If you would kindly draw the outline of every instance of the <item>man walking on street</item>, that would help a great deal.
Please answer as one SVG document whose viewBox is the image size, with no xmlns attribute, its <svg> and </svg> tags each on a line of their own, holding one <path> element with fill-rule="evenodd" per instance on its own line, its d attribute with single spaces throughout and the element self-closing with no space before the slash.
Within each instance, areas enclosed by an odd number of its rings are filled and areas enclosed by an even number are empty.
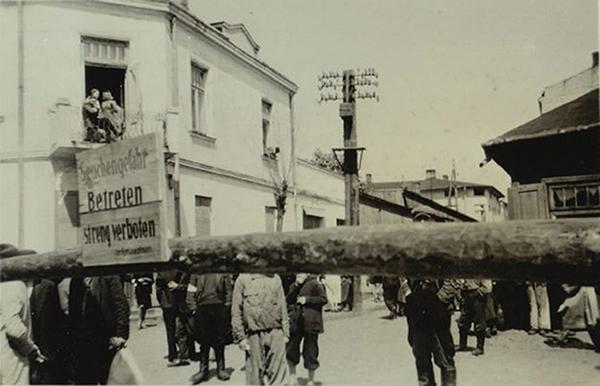
<svg viewBox="0 0 600 386">
<path fill-rule="evenodd" d="M 193 353 L 194 342 L 191 336 L 191 312 L 187 306 L 186 299 L 189 280 L 189 274 L 173 269 L 158 273 L 156 281 L 156 285 L 157 297 L 162 310 L 167 337 L 168 353 L 168 367 L 189 365 L 191 352 Z"/>
<path fill-rule="evenodd" d="M 304 366 L 308 371 L 308 385 L 314 385 L 315 370 L 319 367 L 318 355 L 319 351 L 318 342 L 318 335 L 324 332 L 322 308 L 328 302 L 324 286 L 318 280 L 316 275 L 297 274 L 296 281 L 290 288 L 287 298 L 290 322 L 290 339 L 287 345 L 287 358 L 291 377 L 296 378 L 296 367 L 300 360 L 300 347 L 302 343 L 302 355 L 304 362 Z"/>
<path fill-rule="evenodd" d="M 225 346 L 230 324 L 229 314 L 228 310 L 231 305 L 232 279 L 230 275 L 222 274 L 212 274 L 198 275 L 192 274 L 189 286 L 195 289 L 194 295 L 196 306 L 194 326 L 195 330 L 195 335 L 200 344 L 200 371 L 192 376 L 191 383 L 197 384 L 208 380 L 209 368 L 209 349 L 213 348 L 217 363 L 217 379 L 224 381 L 229 380 L 230 376 L 225 369 Z"/>
<path fill-rule="evenodd" d="M 472 355 L 479 356 L 484 354 L 484 348 L 486 333 L 486 317 L 485 313 L 486 301 L 486 296 L 491 292 L 492 288 L 491 280 L 483 280 L 469 279 L 464 281 L 463 288 L 461 292 L 463 301 L 461 314 L 457 322 L 459 329 L 459 346 L 457 351 L 466 351 L 468 334 L 472 324 L 475 324 L 475 333 L 477 340 L 477 345 L 476 349 L 472 351 Z"/>
<path fill-rule="evenodd" d="M 287 382 L 288 368 L 286 362 L 285 345 L 289 337 L 289 323 L 285 297 L 281 281 L 278 275 L 258 274 L 241 274 L 237 279 L 234 285 L 232 301 L 232 327 L 234 340 L 246 354 L 245 372 L 247 385 L 281 385 Z"/>
<path fill-rule="evenodd" d="M 441 370 L 441 386 L 456 386 L 456 370 L 454 360 L 454 343 L 450 330 L 454 299 L 459 289 L 459 284 L 452 280 L 421 280 L 409 279 L 409 285 L 411 292 L 406 299 L 406 314 L 408 326 L 408 340 L 415 358 L 419 386 L 436 386 L 431 358 Z"/>
</svg>

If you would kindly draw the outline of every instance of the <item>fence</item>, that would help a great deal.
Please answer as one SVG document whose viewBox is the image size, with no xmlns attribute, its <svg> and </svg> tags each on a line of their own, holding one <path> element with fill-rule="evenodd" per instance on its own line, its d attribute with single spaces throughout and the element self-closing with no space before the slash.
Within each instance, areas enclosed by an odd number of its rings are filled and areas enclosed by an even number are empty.
<svg viewBox="0 0 600 386">
<path fill-rule="evenodd" d="M 0 267 L 0 281 L 43 277 L 59 277 L 143 271 L 164 269 L 173 264 L 186 264 L 192 273 L 222 272 L 257 272 L 268 273 L 299 272 L 383 274 L 394 274 L 413 277 L 482 277 L 509 280 L 527 280 L 552 281 L 579 284 L 597 284 L 600 279 L 600 222 L 596 219 L 570 219 L 550 221 L 491 223 L 487 224 L 469 223 L 420 223 L 362 227 L 341 227 L 295 232 L 253 234 L 236 236 L 180 238 L 170 240 L 172 263 L 83 268 L 81 251 L 77 249 L 2 259 Z"/>
</svg>

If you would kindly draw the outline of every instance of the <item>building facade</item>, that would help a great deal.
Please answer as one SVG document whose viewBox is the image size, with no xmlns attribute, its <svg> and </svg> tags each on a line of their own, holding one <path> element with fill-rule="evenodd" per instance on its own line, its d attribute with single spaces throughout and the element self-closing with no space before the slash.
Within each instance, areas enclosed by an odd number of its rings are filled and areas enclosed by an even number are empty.
<svg viewBox="0 0 600 386">
<path fill-rule="evenodd" d="M 244 26 L 224 23 L 207 24 L 189 11 L 185 1 L 147 0 L 55 2 L 25 0 L 0 2 L 0 44 L 5 50 L 0 63 L 0 98 L 2 102 L 0 117 L 3 139 L 0 143 L 0 173 L 5 181 L 0 188 L 0 200 L 3 210 L 0 226 L 1 240 L 41 251 L 55 250 L 75 246 L 79 242 L 76 153 L 102 145 L 86 140 L 82 114 L 83 101 L 93 88 L 110 92 L 123 111 L 125 138 L 158 131 L 165 137 L 166 174 L 168 189 L 169 236 L 223 235 L 274 230 L 276 219 L 274 191 L 285 180 L 290 186 L 283 230 L 302 229 L 305 215 L 316 217 L 320 212 L 326 227 L 343 218 L 343 181 L 296 162 L 294 148 L 294 96 L 298 88 L 293 82 L 258 58 L 259 47 Z"/>
<path fill-rule="evenodd" d="M 512 183 L 509 189 L 509 218 L 517 220 L 577 217 L 600 217 L 600 148 L 598 52 L 592 54 L 592 66 L 577 74 L 545 88 L 538 101 L 541 115 L 487 142 L 482 145 L 488 160 L 493 160 L 511 176 Z"/>
<path fill-rule="evenodd" d="M 506 220 L 507 206 L 503 194 L 493 186 L 468 182 L 457 181 L 445 175 L 438 179 L 435 169 L 428 169 L 424 179 L 411 181 L 377 182 L 373 182 L 371 175 L 367 175 L 365 187 L 365 191 L 373 195 L 401 205 L 408 206 L 407 199 L 404 194 L 405 190 L 412 192 L 441 205 L 452 209 L 480 222 L 497 222 Z"/>
</svg>

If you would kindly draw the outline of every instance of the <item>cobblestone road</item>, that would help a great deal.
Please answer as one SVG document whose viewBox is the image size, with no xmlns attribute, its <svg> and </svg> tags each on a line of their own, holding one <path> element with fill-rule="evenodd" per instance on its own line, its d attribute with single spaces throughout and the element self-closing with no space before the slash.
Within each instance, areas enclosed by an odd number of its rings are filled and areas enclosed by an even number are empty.
<svg viewBox="0 0 600 386">
<path fill-rule="evenodd" d="M 388 320 L 381 318 L 387 314 L 385 307 L 367 300 L 364 311 L 359 315 L 339 314 L 327 314 L 325 332 L 320 338 L 320 357 L 321 367 L 317 374 L 317 381 L 323 385 L 416 385 L 416 373 L 411 352 L 406 340 L 407 327 L 405 319 Z M 570 385 L 583 386 L 600 385 L 600 355 L 588 348 L 553 348 L 545 344 L 541 336 L 530 336 L 520 331 L 507 331 L 500 334 L 487 342 L 485 356 L 474 357 L 468 353 L 457 353 L 458 385 Z M 166 352 L 165 334 L 162 320 L 157 319 L 157 325 L 138 331 L 132 323 L 132 334 L 129 344 L 145 374 L 146 382 L 152 384 L 189 384 L 188 379 L 198 368 L 198 363 L 194 362 L 188 367 L 167 368 L 164 356 Z M 209 384 L 220 385 L 244 385 L 243 356 L 237 346 L 229 346 L 226 352 L 227 366 L 232 372 L 232 379 L 227 382 L 218 381 L 212 371 Z M 305 384 L 305 370 L 299 369 L 300 385 Z M 581 333 L 576 336 L 584 342 L 589 342 L 588 335 Z M 470 337 L 469 346 L 474 345 L 475 337 Z M 457 336 L 456 324 L 453 323 L 455 340 Z"/>
</svg>

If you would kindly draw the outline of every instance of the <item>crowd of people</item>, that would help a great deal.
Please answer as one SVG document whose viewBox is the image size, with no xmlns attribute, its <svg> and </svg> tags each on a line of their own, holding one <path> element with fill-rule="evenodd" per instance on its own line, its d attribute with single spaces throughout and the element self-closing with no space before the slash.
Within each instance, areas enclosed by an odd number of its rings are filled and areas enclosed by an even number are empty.
<svg viewBox="0 0 600 386">
<path fill-rule="evenodd" d="M 1 296 L 0 319 L 0 384 L 105 384 L 108 380 L 111 363 L 117 351 L 125 347 L 129 337 L 130 307 L 124 292 L 120 276 L 103 276 L 66 279 L 39 279 L 32 281 L 13 281 L 0 283 Z M 0 244 L 0 258 L 11 257 L 35 253 L 27 250 L 20 250 L 9 244 Z"/>
<path fill-rule="evenodd" d="M 136 274 L 131 277 L 140 313 L 138 329 L 145 328 L 146 313 L 151 304 L 152 283 L 156 284 L 157 296 L 164 319 L 168 349 L 167 366 L 186 366 L 194 359 L 199 360 L 199 370 L 190 377 L 191 384 L 198 384 L 209 380 L 210 349 L 214 352 L 217 366 L 216 377 L 224 382 L 231 378 L 225 364 L 225 346 L 236 343 L 246 354 L 245 370 L 248 385 L 295 383 L 296 369 L 301 360 L 308 373 L 309 384 L 313 384 L 319 361 L 318 337 L 323 331 L 323 307 L 328 301 L 322 276 L 296 274 L 286 292 L 279 275 L 257 274 L 242 274 L 236 277 L 225 274 L 190 274 L 181 270 L 174 269 L 158 273 L 155 283 L 153 273 Z M 125 293 L 123 276 L 100 276 L 28 281 L 0 282 L 1 297 L 0 318 L 0 384 L 105 384 L 110 380 L 111 366 L 117 352 L 126 346 L 130 331 L 130 306 Z M 9 244 L 0 244 L 0 258 L 31 254 L 35 251 L 20 250 Z M 196 342 L 201 349 L 195 353 Z"/>
<path fill-rule="evenodd" d="M 146 312 L 150 308 L 153 283 L 164 320 L 167 348 L 166 367 L 186 366 L 197 360 L 200 368 L 190 376 L 190 383 L 197 384 L 208 381 L 211 348 L 216 362 L 216 377 L 222 381 L 230 380 L 231 370 L 226 367 L 225 347 L 233 343 L 245 352 L 245 378 L 248 385 L 297 384 L 297 368 L 301 361 L 307 372 L 308 385 L 314 384 L 319 363 L 319 335 L 324 332 L 323 309 L 329 303 L 326 277 L 308 274 L 281 277 L 267 274 L 192 274 L 180 268 L 157 273 L 141 273 L 125 278 L 133 283 L 139 311 L 138 329 L 145 328 Z M 130 323 L 130 306 L 125 293 L 123 277 L 115 276 L 1 282 L 0 335 L 1 354 L 0 384 L 107 384 L 114 356 L 128 343 Z M 528 326 L 521 326 L 531 333 L 551 337 L 556 323 L 561 323 L 554 337 L 559 341 L 569 340 L 572 330 L 587 330 L 596 348 L 600 352 L 600 321 L 598 302 L 599 287 L 579 287 L 563 285 L 564 298 L 556 308 L 548 298 L 549 286 L 541 283 L 514 284 L 494 283 L 489 280 L 432 280 L 389 277 L 384 280 L 372 278 L 369 282 L 380 286 L 395 313 L 407 316 L 408 342 L 414 355 L 419 385 L 436 385 L 433 364 L 441 368 L 441 385 L 455 385 L 457 372 L 454 359 L 456 351 L 470 351 L 473 356 L 484 356 L 486 339 L 496 334 L 497 329 L 518 328 L 516 312 L 523 312 L 514 286 L 522 285 L 530 300 L 527 310 Z M 0 258 L 34 253 L 5 244 L 0 244 Z M 456 347 L 451 331 L 452 312 L 461 310 L 457 322 L 459 337 Z M 466 346 L 472 328 L 476 339 L 475 348 Z M 346 279 L 352 288 L 352 277 L 341 277 L 341 284 Z"/>
<path fill-rule="evenodd" d="M 471 351 L 472 356 L 480 356 L 484 354 L 486 339 L 497 334 L 498 329 L 524 329 L 531 335 L 539 334 L 545 337 L 548 344 L 567 345 L 576 330 L 587 330 L 596 351 L 600 353 L 600 310 L 598 302 L 600 287 L 586 287 L 566 285 L 547 285 L 543 283 L 528 283 L 494 282 L 490 280 L 415 280 L 396 277 L 371 278 L 370 283 L 383 289 L 382 298 L 394 305 L 388 305 L 391 311 L 406 315 L 409 329 L 408 339 L 415 357 L 419 385 L 435 385 L 432 361 L 441 369 L 441 385 L 456 385 L 456 368 L 454 364 L 455 351 Z M 451 332 L 451 315 L 454 310 L 461 310 L 457 321 L 459 340 L 456 347 Z M 476 346 L 472 350 L 466 345 L 472 326 L 476 340 Z"/>
<path fill-rule="evenodd" d="M 301 359 L 308 373 L 309 384 L 313 384 L 318 364 L 318 335 L 323 332 L 323 308 L 328 302 L 323 276 L 300 274 L 282 279 L 276 275 L 254 274 L 242 274 L 236 277 L 225 274 L 208 274 L 202 275 L 190 274 L 177 270 L 159 272 L 156 282 L 157 295 L 163 314 L 166 332 L 168 351 L 167 366 L 187 366 L 196 357 L 199 363 L 199 370 L 190 377 L 191 384 L 198 384 L 209 380 L 210 350 L 214 352 L 216 363 L 216 377 L 223 382 L 230 379 L 225 360 L 225 346 L 235 344 L 246 353 L 245 371 L 247 384 L 254 385 L 295 383 L 296 369 Z M 200 352 L 195 353 L 195 341 L 199 344 Z"/>
</svg>

